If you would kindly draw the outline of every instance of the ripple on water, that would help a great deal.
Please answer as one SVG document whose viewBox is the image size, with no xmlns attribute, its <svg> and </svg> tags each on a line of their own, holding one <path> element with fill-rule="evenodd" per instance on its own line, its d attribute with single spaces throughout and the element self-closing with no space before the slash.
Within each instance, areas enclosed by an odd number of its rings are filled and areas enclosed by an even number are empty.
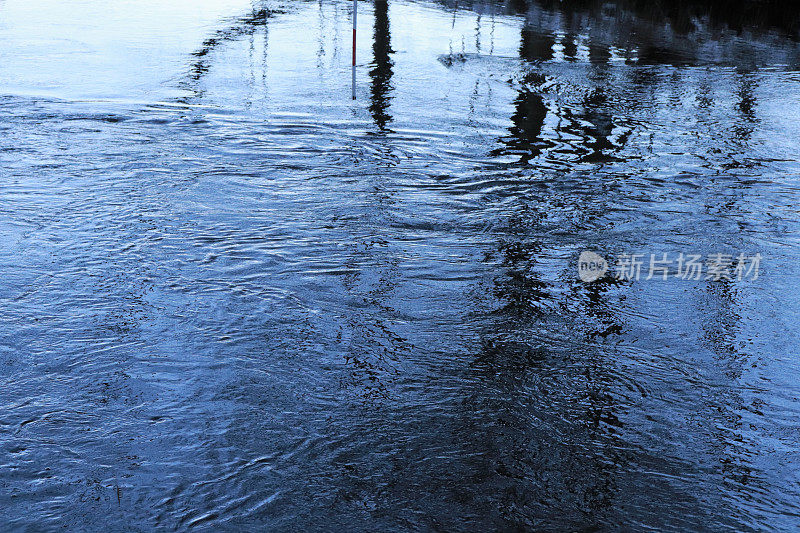
<svg viewBox="0 0 800 533">
<path fill-rule="evenodd" d="M 10 55 L 0 68 L 0 143 L 0 265 L 1 464 L 5 472 L 4 523 L 12 529 L 71 527 L 92 530 L 107 521 L 131 529 L 273 529 L 790 529 L 797 524 L 796 338 L 797 123 L 793 97 L 797 44 L 753 19 L 735 36 L 737 6 L 684 19 L 620 1 L 621 16 L 569 2 L 513 8 L 490 2 L 376 2 L 361 17 L 357 101 L 349 96 L 349 4 L 340 1 L 256 8 L 232 0 L 210 6 L 164 6 L 114 7 L 100 29 L 93 2 L 31 15 L 20 1 L 6 0 L 7 21 L 0 33 Z M 574 260 L 586 248 L 603 254 L 760 253 L 766 258 L 759 280 L 577 281 Z M 86 48 L 55 66 L 20 31 L 33 21 L 44 35 L 83 34 Z"/>
</svg>

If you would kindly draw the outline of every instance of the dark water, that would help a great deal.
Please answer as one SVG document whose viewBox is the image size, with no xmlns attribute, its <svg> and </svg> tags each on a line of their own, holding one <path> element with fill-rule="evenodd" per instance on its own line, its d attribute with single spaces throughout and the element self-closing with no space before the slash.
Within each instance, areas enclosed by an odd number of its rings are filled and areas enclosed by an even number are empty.
<svg viewBox="0 0 800 533">
<path fill-rule="evenodd" d="M 648 4 L 367 1 L 360 6 L 358 101 L 349 100 L 350 3 L 341 1 L 250 4 L 247 0 L 134 2 L 0 0 L 0 517 L 3 530 L 219 530 L 338 531 L 630 530 L 789 531 L 800 527 L 800 328 L 799 146 L 800 48 L 793 39 L 797 11 L 771 3 Z M 577 257 L 583 249 L 604 253 L 763 255 L 758 279 L 578 280 Z"/>
</svg>

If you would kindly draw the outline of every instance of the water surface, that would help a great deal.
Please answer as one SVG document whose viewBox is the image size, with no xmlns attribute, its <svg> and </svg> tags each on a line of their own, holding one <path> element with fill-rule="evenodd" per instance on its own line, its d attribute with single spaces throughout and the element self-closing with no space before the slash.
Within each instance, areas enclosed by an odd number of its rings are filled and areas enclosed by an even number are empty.
<svg viewBox="0 0 800 533">
<path fill-rule="evenodd" d="M 657 12 L 625 4 L 378 1 L 360 4 L 357 101 L 350 100 L 350 5 L 346 0 L 256 4 L 241 0 L 178 2 L 0 0 L 0 503 L 4 530 L 153 530 L 698 530 L 721 531 L 792 530 L 800 525 L 800 433 L 798 239 L 800 56 L 789 14 L 765 8 L 756 17 L 741 4 Z M 579 281 L 576 260 L 582 250 L 615 253 L 763 255 L 758 279 Z"/>
</svg>

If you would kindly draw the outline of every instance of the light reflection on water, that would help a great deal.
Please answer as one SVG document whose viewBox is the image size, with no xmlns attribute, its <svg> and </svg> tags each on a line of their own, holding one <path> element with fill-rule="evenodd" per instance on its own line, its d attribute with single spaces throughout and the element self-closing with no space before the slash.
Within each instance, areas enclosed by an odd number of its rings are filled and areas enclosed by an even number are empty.
<svg viewBox="0 0 800 533">
<path fill-rule="evenodd" d="M 3 522 L 14 529 L 97 528 L 109 520 L 123 528 L 330 530 L 633 529 L 786 530 L 798 523 L 797 292 L 797 47 L 771 19 L 735 33 L 733 16 L 653 18 L 648 12 L 518 3 L 366 2 L 360 21 L 358 101 L 349 100 L 349 2 L 266 3 L 49 3 L 39 7 L 8 0 L 0 5 L 0 228 L 0 303 L 0 452 Z M 766 258 L 758 281 L 579 282 L 574 261 L 585 248 L 605 252 L 761 253 Z"/>
</svg>

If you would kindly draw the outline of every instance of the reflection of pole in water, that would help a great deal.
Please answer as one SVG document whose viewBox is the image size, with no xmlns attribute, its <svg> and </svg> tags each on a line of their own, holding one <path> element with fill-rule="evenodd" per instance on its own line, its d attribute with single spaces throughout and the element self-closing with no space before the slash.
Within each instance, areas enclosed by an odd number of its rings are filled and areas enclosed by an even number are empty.
<svg viewBox="0 0 800 533">
<path fill-rule="evenodd" d="M 356 32 L 357 18 L 357 0 L 353 0 L 353 32 L 352 55 L 352 99 L 355 100 L 356 98 L 356 48 L 357 36 Z"/>
</svg>

